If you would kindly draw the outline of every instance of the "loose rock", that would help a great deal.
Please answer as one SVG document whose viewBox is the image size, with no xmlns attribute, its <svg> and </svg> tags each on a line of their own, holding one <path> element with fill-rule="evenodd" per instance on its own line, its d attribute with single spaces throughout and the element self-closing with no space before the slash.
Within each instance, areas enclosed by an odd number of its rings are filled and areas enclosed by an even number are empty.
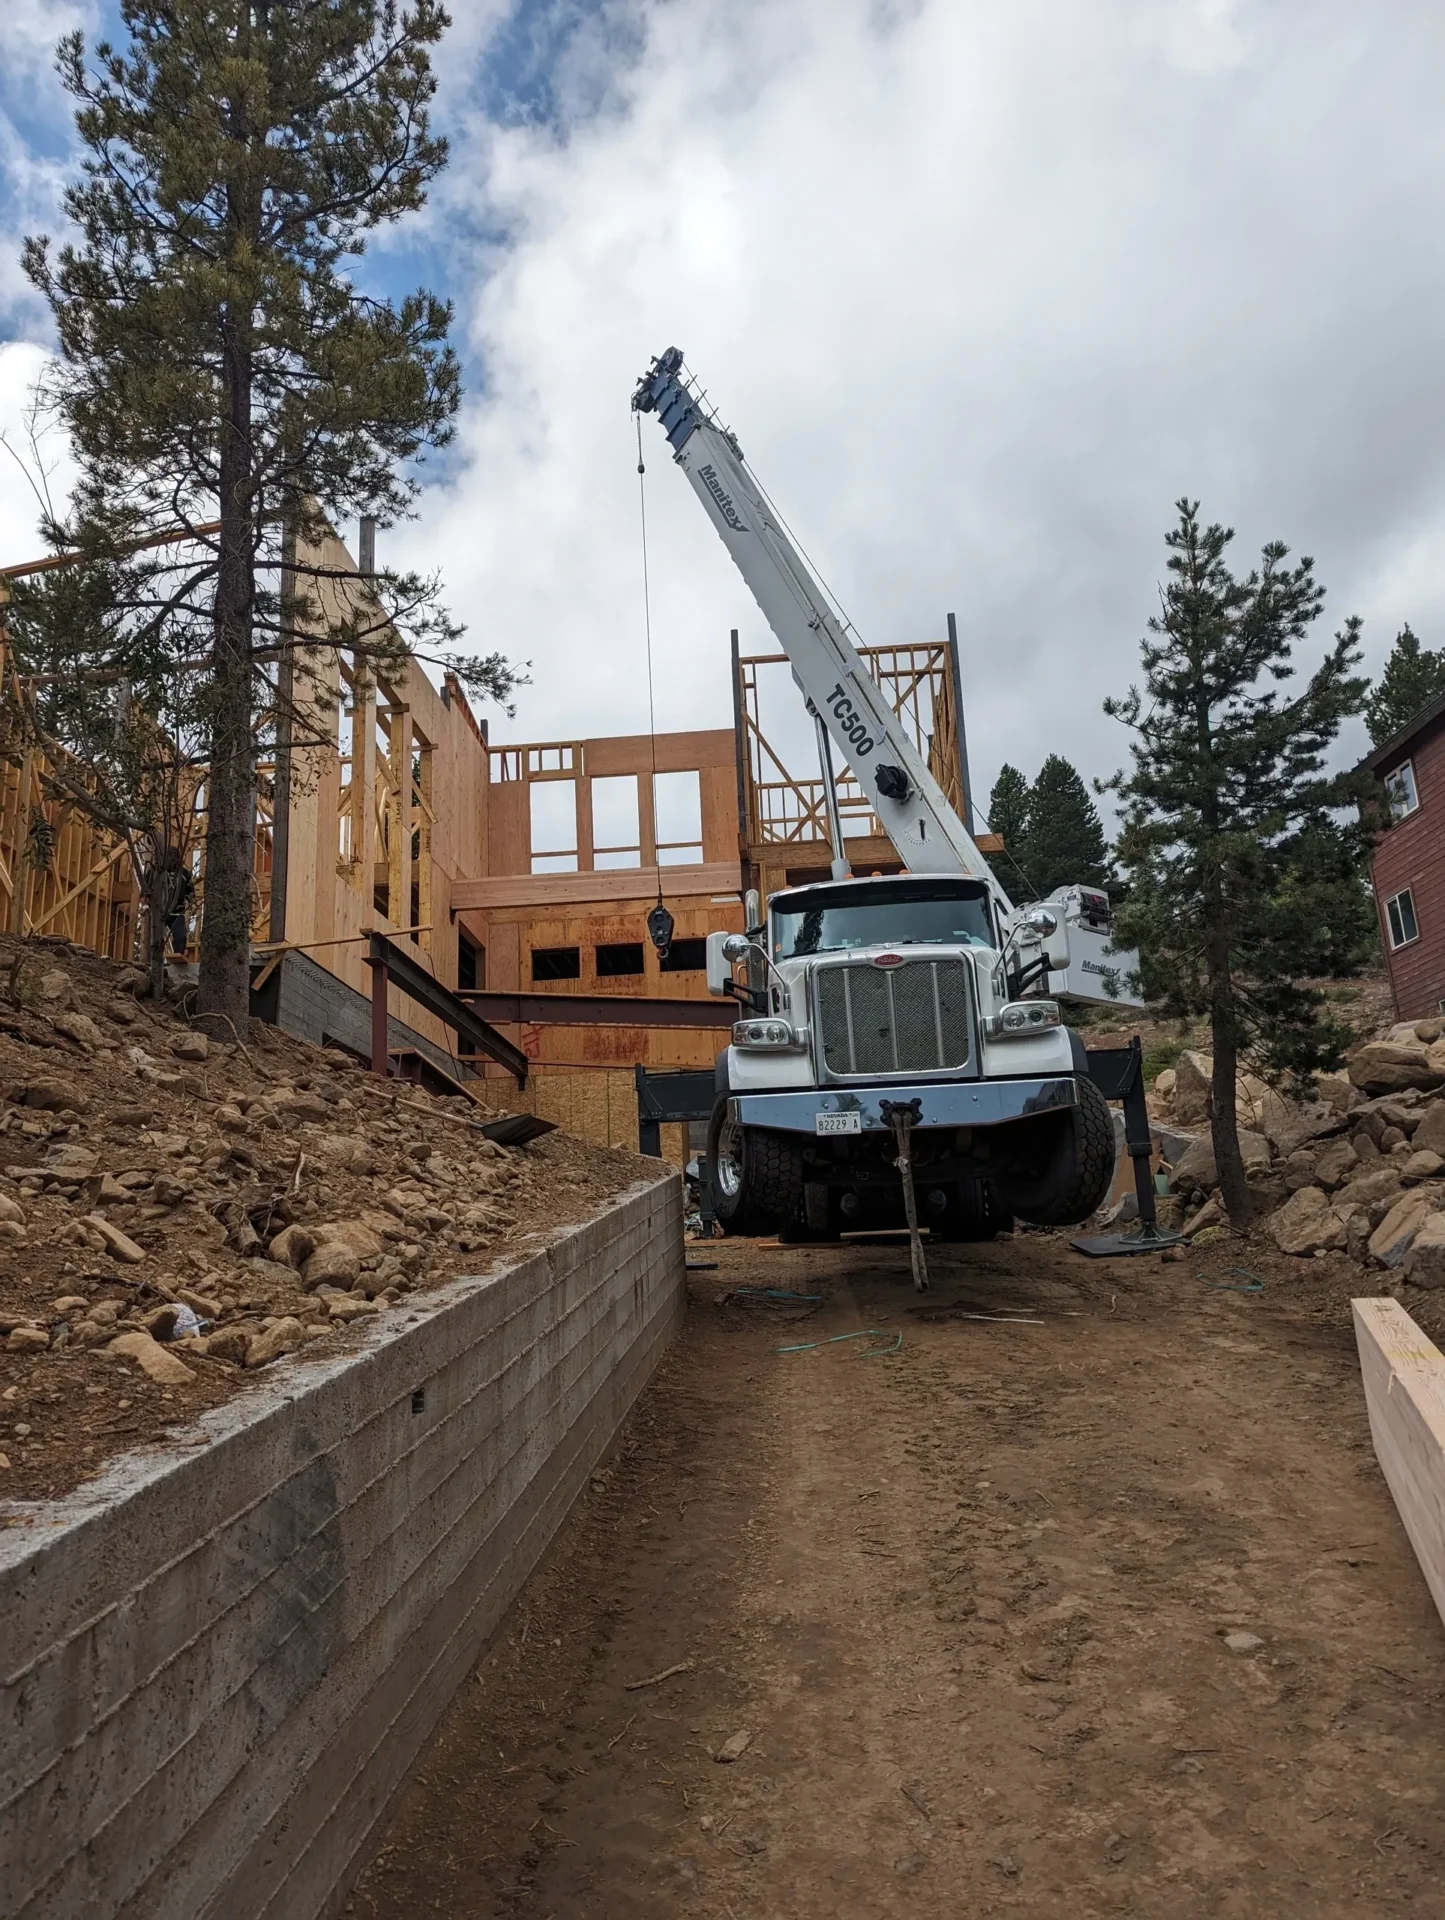
<svg viewBox="0 0 1445 1920">
<path fill-rule="evenodd" d="M 1410 1088 L 1433 1090 L 1445 1082 L 1445 1063 L 1433 1064 L 1428 1050 L 1417 1042 L 1406 1044 L 1384 1041 L 1370 1043 L 1359 1049 L 1351 1058 L 1348 1070 L 1351 1084 L 1369 1094 L 1378 1095 Z"/>
<path fill-rule="evenodd" d="M 1309 1186 L 1294 1192 L 1269 1220 L 1268 1225 L 1276 1244 L 1283 1253 L 1305 1256 L 1342 1247 L 1345 1240 L 1345 1225 L 1332 1209 L 1328 1199 L 1319 1187 Z"/>
<path fill-rule="evenodd" d="M 244 1364 L 249 1369 L 262 1366 L 277 1358 L 294 1351 L 304 1343 L 306 1336 L 302 1322 L 294 1317 L 287 1316 L 278 1319 L 269 1327 L 254 1336 L 247 1345 Z"/>
<path fill-rule="evenodd" d="M 91 1213 L 83 1217 L 82 1224 L 100 1236 L 107 1250 L 117 1259 L 129 1264 L 139 1264 L 144 1262 L 147 1256 L 141 1247 L 119 1228 L 99 1214 Z"/>
<path fill-rule="evenodd" d="M 1393 1206 L 1369 1238 L 1368 1249 L 1370 1256 L 1382 1266 L 1393 1268 L 1401 1265 L 1425 1221 L 1435 1210 L 1438 1197 L 1437 1190 L 1426 1187 L 1412 1189 Z"/>
<path fill-rule="evenodd" d="M 1445 1213 L 1435 1212 L 1424 1219 L 1401 1265 L 1406 1278 L 1415 1286 L 1435 1288 L 1445 1285 Z"/>
<path fill-rule="evenodd" d="M 195 1379 L 195 1371 L 157 1342 L 149 1332 L 136 1331 L 120 1335 L 111 1341 L 107 1351 L 133 1359 L 148 1376 L 159 1384 L 170 1385 L 184 1384 Z"/>
</svg>

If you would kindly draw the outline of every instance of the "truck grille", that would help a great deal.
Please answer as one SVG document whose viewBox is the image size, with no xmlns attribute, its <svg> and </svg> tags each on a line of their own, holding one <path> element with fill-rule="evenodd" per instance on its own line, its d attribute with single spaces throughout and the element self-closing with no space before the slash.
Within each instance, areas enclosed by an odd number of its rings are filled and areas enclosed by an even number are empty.
<svg viewBox="0 0 1445 1920">
<path fill-rule="evenodd" d="M 841 1076 L 958 1070 L 970 1057 L 969 987 L 966 961 L 921 959 L 890 968 L 861 963 L 821 967 L 815 977 L 822 1064 L 828 1075 Z"/>
</svg>

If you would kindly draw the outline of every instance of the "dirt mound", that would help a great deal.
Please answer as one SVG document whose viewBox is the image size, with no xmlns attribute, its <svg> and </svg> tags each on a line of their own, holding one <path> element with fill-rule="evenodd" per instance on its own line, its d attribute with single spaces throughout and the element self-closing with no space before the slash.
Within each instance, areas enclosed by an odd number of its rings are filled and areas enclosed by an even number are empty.
<svg viewBox="0 0 1445 1920">
<path fill-rule="evenodd" d="M 342 1348 L 355 1324 L 406 1307 L 407 1296 L 524 1251 L 632 1183 L 642 1170 L 634 1156 L 553 1134 L 522 1150 L 498 1147 L 478 1131 L 490 1114 L 465 1097 L 442 1099 L 372 1076 L 348 1057 L 255 1024 L 245 1043 L 202 1035 L 176 1006 L 138 998 L 144 977 L 61 943 L 0 941 L 0 1500 L 56 1496 L 112 1457 L 242 1390 L 259 1370 L 301 1347 Z"/>
</svg>

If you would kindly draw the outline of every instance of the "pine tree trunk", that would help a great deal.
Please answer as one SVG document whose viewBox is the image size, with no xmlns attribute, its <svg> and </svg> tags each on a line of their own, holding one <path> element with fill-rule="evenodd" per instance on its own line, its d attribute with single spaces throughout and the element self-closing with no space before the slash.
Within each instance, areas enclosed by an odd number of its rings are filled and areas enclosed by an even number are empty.
<svg viewBox="0 0 1445 1920">
<path fill-rule="evenodd" d="M 1254 1202 L 1248 1188 L 1238 1136 L 1236 1097 L 1238 1054 L 1227 952 L 1210 956 L 1211 992 L 1211 1025 L 1213 1068 L 1211 1091 L 1211 1137 L 1222 1202 L 1232 1225 L 1244 1227 L 1253 1216 Z"/>
<path fill-rule="evenodd" d="M 228 353 L 229 403 L 220 457 L 220 524 L 215 598 L 210 759 L 198 1014 L 223 1018 L 244 1039 L 249 1013 L 249 975 L 254 847 L 255 780 L 252 729 L 252 648 L 254 605 L 251 482 L 251 382 L 248 356 L 238 344 Z"/>
<path fill-rule="evenodd" d="M 147 969 L 150 996 L 159 1001 L 164 998 L 165 980 L 164 961 L 168 922 L 168 904 L 170 891 L 166 876 L 157 861 L 151 867 L 146 877 L 144 890 L 147 910 Z"/>
</svg>

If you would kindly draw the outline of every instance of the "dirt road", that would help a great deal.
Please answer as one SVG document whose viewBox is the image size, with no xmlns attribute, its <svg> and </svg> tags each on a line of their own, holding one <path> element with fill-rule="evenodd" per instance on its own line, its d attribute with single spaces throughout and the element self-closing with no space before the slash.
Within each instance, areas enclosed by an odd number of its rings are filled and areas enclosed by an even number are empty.
<svg viewBox="0 0 1445 1920">
<path fill-rule="evenodd" d="M 1445 1637 L 1372 1458 L 1347 1321 L 1302 1312 L 1272 1286 L 1261 1296 L 1212 1290 L 1189 1263 L 1088 1263 L 1041 1236 L 934 1254 L 935 1288 L 919 1313 L 897 1244 L 798 1249 L 728 1242 L 713 1273 L 695 1275 L 689 1326 L 603 1471 L 432 1742 L 348 1911 L 369 1920 L 485 1920 L 754 1920 L 889 1916 L 1317 1916 L 1445 1913 Z M 822 1295 L 810 1317 L 716 1297 L 744 1283 Z M 781 1354 L 777 1347 L 869 1328 L 880 1335 Z M 1001 1324 L 960 1313 L 1023 1315 L 1041 1324 Z M 713 1756 L 743 1734 L 747 1749 L 729 1764 Z"/>
</svg>

